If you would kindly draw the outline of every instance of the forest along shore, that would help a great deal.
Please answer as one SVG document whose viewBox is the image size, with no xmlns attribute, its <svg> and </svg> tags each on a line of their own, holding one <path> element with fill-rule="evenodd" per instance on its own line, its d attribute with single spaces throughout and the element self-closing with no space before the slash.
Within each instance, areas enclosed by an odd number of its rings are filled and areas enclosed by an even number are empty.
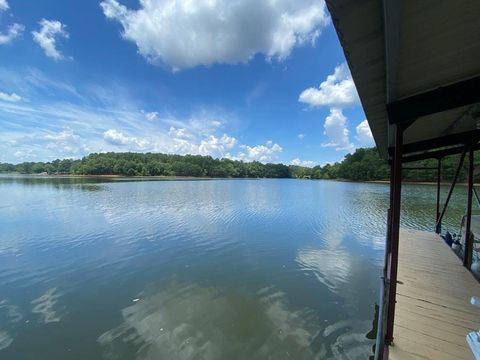
<svg viewBox="0 0 480 360">
<path fill-rule="evenodd" d="M 376 148 L 360 148 L 353 153 L 347 155 L 339 162 L 311 167 L 270 163 L 264 164 L 258 161 L 246 162 L 224 158 L 216 159 L 210 156 L 192 155 L 179 155 L 155 153 L 94 153 L 79 159 L 59 159 L 49 162 L 25 162 L 17 164 L 0 163 L 0 173 L 40 174 L 57 175 L 79 175 L 119 177 L 123 176 L 136 177 L 183 178 L 296 178 L 319 179 L 332 179 L 354 181 L 388 181 L 390 168 L 386 160 L 381 159 Z M 419 184 L 436 182 L 436 170 L 409 170 L 405 169 L 403 177 L 405 181 L 415 182 Z M 448 181 L 452 178 L 458 163 L 458 154 L 442 159 L 442 181 Z M 430 159 L 416 162 L 414 167 L 436 167 L 437 160 Z M 461 171 L 459 182 L 465 181 L 467 171 Z M 478 153 L 475 160 L 480 162 L 480 153 Z M 480 176 L 476 175 L 476 181 L 480 181 Z"/>
</svg>

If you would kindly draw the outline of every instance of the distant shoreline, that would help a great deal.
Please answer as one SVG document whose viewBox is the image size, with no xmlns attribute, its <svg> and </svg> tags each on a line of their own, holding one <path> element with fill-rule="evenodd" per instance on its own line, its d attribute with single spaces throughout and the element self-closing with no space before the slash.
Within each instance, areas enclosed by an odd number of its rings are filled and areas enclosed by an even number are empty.
<svg viewBox="0 0 480 360">
<path fill-rule="evenodd" d="M 96 175 L 90 174 L 89 175 L 79 174 L 25 174 L 14 172 L 4 172 L 0 174 L 1 175 L 5 175 L 28 176 L 40 178 L 46 178 L 50 177 L 55 178 L 97 178 L 126 180 L 131 179 L 141 179 L 164 180 L 221 180 L 248 179 L 253 180 L 259 178 L 229 178 L 225 177 L 221 178 L 213 177 L 205 177 L 183 176 L 163 176 L 159 175 L 137 176 L 131 176 L 112 174 L 100 174 Z"/>
<path fill-rule="evenodd" d="M 112 174 L 86 175 L 80 174 L 25 174 L 13 172 L 2 172 L 0 175 L 10 175 L 29 176 L 41 178 L 41 177 L 76 178 L 101 178 L 105 179 L 132 180 L 163 180 L 178 181 L 185 180 L 183 181 L 218 180 L 252 180 L 271 179 L 276 180 L 280 179 L 301 180 L 316 180 L 345 182 L 358 183 L 389 184 L 389 180 L 360 180 L 338 179 L 319 179 L 297 178 L 265 178 L 243 177 L 205 177 L 183 176 L 163 176 L 159 175 L 137 176 L 131 176 Z M 402 184 L 413 185 L 436 185 L 436 182 L 412 181 L 404 180 Z M 441 182 L 441 186 L 450 186 L 452 182 Z M 456 184 L 462 186 L 467 186 L 467 183 L 459 183 Z M 480 182 L 473 185 L 476 186 L 480 186 Z"/>
<path fill-rule="evenodd" d="M 437 183 L 435 182 L 415 181 L 411 181 L 405 180 L 401 182 L 403 183 L 401 184 L 423 185 L 437 185 Z M 385 184 L 389 184 L 390 182 L 386 180 L 373 180 L 369 181 L 359 181 L 357 182 L 376 183 Z M 450 186 L 452 182 L 441 182 L 440 185 L 443 186 Z M 457 182 L 456 186 L 457 185 L 463 186 L 467 186 L 467 183 Z M 475 182 L 474 186 L 480 186 L 480 184 Z"/>
</svg>

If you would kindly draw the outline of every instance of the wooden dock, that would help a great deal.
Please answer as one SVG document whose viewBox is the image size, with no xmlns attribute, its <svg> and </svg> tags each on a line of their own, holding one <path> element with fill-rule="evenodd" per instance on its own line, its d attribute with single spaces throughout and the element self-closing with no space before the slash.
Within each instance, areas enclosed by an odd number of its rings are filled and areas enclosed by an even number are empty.
<svg viewBox="0 0 480 360">
<path fill-rule="evenodd" d="M 466 341 L 465 336 L 471 331 L 480 329 L 480 308 L 475 307 L 470 304 L 470 299 L 473 295 L 480 296 L 480 285 L 474 278 L 462 265 L 461 261 L 444 242 L 438 235 L 434 233 L 402 229 L 400 234 L 397 297 L 394 332 L 394 344 L 389 347 L 389 359 L 394 360 L 419 359 L 474 359 Z"/>
</svg>

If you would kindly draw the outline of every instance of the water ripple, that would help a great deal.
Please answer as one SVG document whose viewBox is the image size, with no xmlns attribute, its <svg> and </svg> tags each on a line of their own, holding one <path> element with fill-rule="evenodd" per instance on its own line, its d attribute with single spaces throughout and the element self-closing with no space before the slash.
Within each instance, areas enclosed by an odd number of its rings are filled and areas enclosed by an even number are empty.
<svg viewBox="0 0 480 360">
<path fill-rule="evenodd" d="M 372 343 L 364 338 L 373 317 L 373 305 L 378 296 L 378 281 L 381 271 L 389 187 L 381 184 L 363 184 L 321 181 L 265 180 L 174 182 L 125 182 L 85 179 L 27 177 L 10 180 L 0 177 L 2 200 L 0 207 L 0 314 L 0 349 L 11 357 L 23 358 L 28 350 L 38 353 L 39 358 L 60 359 L 65 357 L 42 353 L 39 338 L 62 338 L 51 350 L 72 349 L 72 357 L 85 357 L 81 349 L 89 349 L 88 358 L 94 360 L 110 356 L 115 359 L 184 358 L 269 358 L 303 359 L 366 358 Z M 402 226 L 423 229 L 433 228 L 435 187 L 407 186 L 403 189 Z M 464 209 L 465 197 L 461 188 L 454 195 L 444 223 L 446 229 L 456 229 Z M 69 327 L 69 338 L 59 337 L 58 330 Z M 35 315 L 35 326 L 27 325 L 29 313 Z M 442 188 L 443 199 L 448 188 Z M 94 343 L 97 338 L 102 350 Z"/>
</svg>

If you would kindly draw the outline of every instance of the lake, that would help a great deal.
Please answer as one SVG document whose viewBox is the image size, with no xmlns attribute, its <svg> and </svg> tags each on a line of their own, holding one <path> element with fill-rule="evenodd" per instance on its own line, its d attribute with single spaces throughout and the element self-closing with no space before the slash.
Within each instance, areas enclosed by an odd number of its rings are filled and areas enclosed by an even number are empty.
<svg viewBox="0 0 480 360">
<path fill-rule="evenodd" d="M 0 359 L 169 359 L 365 359 L 372 354 L 372 330 L 383 262 L 386 215 L 389 187 L 385 184 L 298 180 L 239 180 L 139 181 L 111 179 L 13 176 L 0 176 Z M 409 185 L 404 187 L 402 226 L 425 230 L 434 228 L 435 186 Z M 456 231 L 465 206 L 465 196 L 460 187 L 454 195 L 444 228 Z"/>
</svg>

